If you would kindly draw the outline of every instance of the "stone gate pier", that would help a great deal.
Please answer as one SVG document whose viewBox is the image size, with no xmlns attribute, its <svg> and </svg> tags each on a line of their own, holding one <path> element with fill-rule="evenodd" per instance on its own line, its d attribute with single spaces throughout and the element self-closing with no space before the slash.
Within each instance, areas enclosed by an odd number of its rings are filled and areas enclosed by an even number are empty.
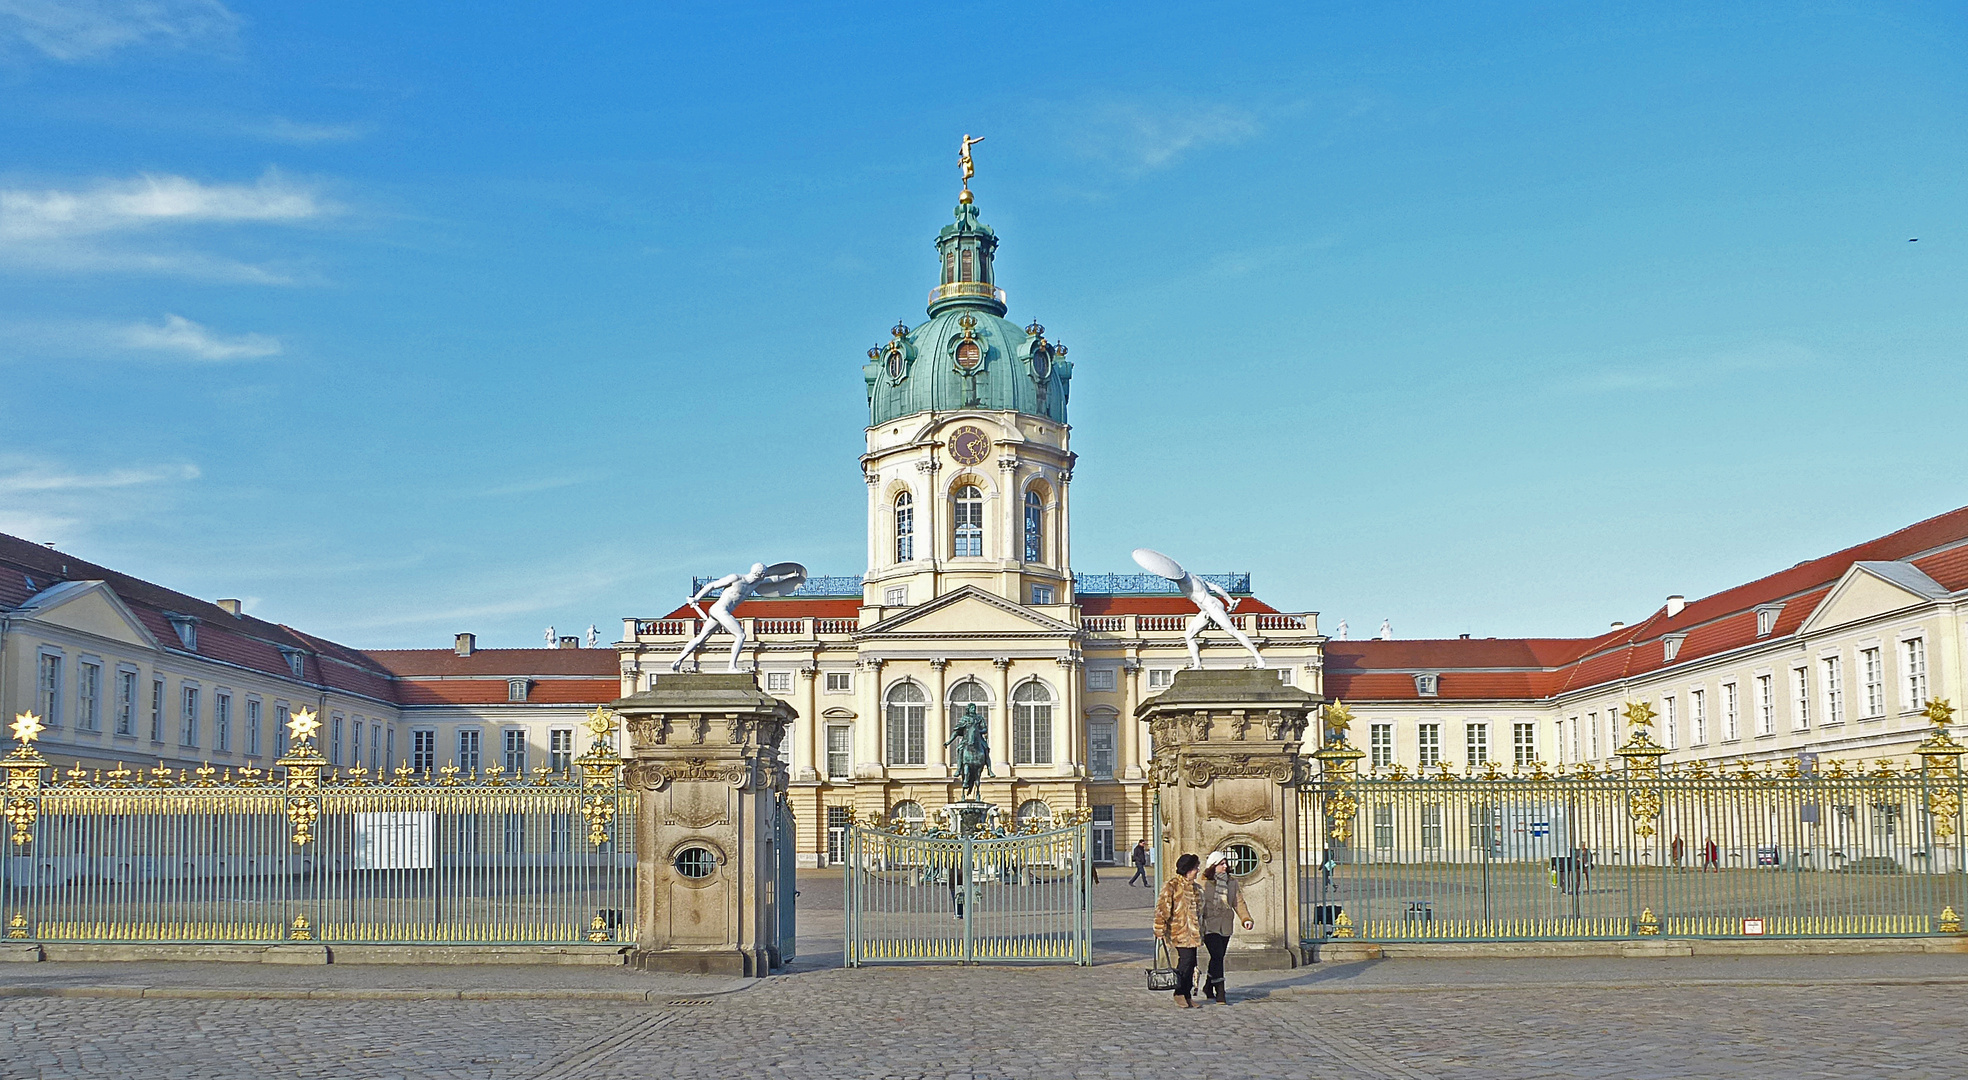
<svg viewBox="0 0 1968 1080">
<path fill-rule="evenodd" d="M 788 777 L 773 753 L 795 715 L 790 706 L 761 692 L 752 673 L 658 675 L 652 688 L 615 701 L 611 706 L 624 720 L 630 742 L 624 782 L 639 791 L 635 915 L 638 945 L 631 962 L 644 969 L 696 973 L 761 976 L 780 964 L 778 876 L 780 853 L 775 850 L 774 825 Z"/>
<path fill-rule="evenodd" d="M 1291 968 L 1301 963 L 1300 889 L 1307 859 L 1318 860 L 1319 853 L 1302 851 L 1300 785 L 1311 780 L 1302 741 L 1306 725 L 1322 698 L 1281 682 L 1274 670 L 1178 670 L 1166 692 L 1142 702 L 1135 714 L 1148 724 L 1153 746 L 1150 773 L 1158 787 L 1165 873 L 1172 873 L 1174 860 L 1186 851 L 1205 856 L 1214 849 L 1229 852 L 1256 927 L 1238 931 L 1232 938 L 1228 960 L 1232 970 Z"/>
</svg>

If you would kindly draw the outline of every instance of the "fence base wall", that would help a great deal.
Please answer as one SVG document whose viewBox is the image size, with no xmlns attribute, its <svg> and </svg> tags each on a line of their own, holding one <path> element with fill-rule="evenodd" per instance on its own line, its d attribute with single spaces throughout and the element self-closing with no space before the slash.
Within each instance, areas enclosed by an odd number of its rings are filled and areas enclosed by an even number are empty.
<svg viewBox="0 0 1968 1080">
<path fill-rule="evenodd" d="M 1385 959 L 1416 959 L 1420 960 L 1586 958 L 1658 959 L 1697 956 L 1745 957 L 1750 956 L 1960 954 L 1968 954 L 1968 935 L 1891 938 L 1811 938 L 1744 940 L 1712 939 L 1678 939 L 1487 942 L 1386 942 L 1332 941 L 1305 946 L 1304 962 L 1345 963 Z"/>
</svg>

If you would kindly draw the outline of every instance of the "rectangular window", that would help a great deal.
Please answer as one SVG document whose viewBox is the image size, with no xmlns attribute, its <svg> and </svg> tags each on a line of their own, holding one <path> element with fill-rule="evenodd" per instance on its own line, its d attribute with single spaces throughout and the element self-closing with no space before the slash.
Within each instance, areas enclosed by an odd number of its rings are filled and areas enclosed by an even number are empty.
<svg viewBox="0 0 1968 1080">
<path fill-rule="evenodd" d="M 1478 804 L 1471 804 L 1467 808 L 1469 846 L 1472 851 L 1501 855 L 1500 808 Z"/>
<path fill-rule="evenodd" d="M 102 665 L 84 660 L 78 666 L 78 727 L 85 731 L 100 731 L 100 726 Z"/>
<path fill-rule="evenodd" d="M 1839 656 L 1821 658 L 1821 667 L 1824 689 L 1825 713 L 1823 723 L 1827 725 L 1835 725 L 1843 723 L 1842 678 L 1842 661 Z"/>
<path fill-rule="evenodd" d="M 1031 586 L 1031 603 L 1036 606 L 1049 605 L 1053 603 L 1053 587 L 1049 585 L 1035 585 Z"/>
<path fill-rule="evenodd" d="M 826 681 L 825 688 L 827 692 L 852 692 L 852 672 L 828 672 L 825 677 Z"/>
<path fill-rule="evenodd" d="M 1440 763 L 1440 723 L 1423 723 L 1418 725 L 1418 762 L 1420 767 L 1427 768 L 1434 767 Z"/>
<path fill-rule="evenodd" d="M 1088 724 L 1088 766 L 1090 775 L 1096 779 L 1112 779 L 1115 773 L 1116 753 L 1116 725 L 1112 722 L 1099 721 Z"/>
<path fill-rule="evenodd" d="M 827 727 L 827 758 L 826 762 L 827 774 L 830 779 L 845 779 L 851 777 L 851 728 L 840 725 Z"/>
<path fill-rule="evenodd" d="M 457 732 L 457 768 L 468 774 L 475 773 L 481 766 L 481 732 L 475 728 L 463 728 Z"/>
<path fill-rule="evenodd" d="M 1110 804 L 1092 806 L 1092 825 L 1093 861 L 1104 864 L 1111 864 L 1116 861 L 1114 841 L 1115 827 L 1114 805 Z"/>
<path fill-rule="evenodd" d="M 385 739 L 385 756 L 381 759 L 386 767 L 389 761 L 395 760 L 395 751 L 394 742 L 395 730 L 392 726 L 386 730 Z"/>
<path fill-rule="evenodd" d="M 1370 726 L 1370 765 L 1374 768 L 1388 768 L 1394 763 L 1393 727 L 1392 723 L 1378 723 Z"/>
<path fill-rule="evenodd" d="M 344 732 L 344 717 L 339 714 L 334 714 L 331 719 L 328 759 L 331 764 L 338 765 L 342 763 Z"/>
<path fill-rule="evenodd" d="M 1173 669 L 1150 668 L 1148 672 L 1148 684 L 1150 689 L 1165 689 L 1172 683 Z"/>
<path fill-rule="evenodd" d="M 277 702 L 275 706 L 274 719 L 274 745 L 276 758 L 286 756 L 289 752 L 291 735 L 289 725 L 291 717 L 289 705 L 283 702 Z"/>
<path fill-rule="evenodd" d="M 515 777 L 523 777 L 527 771 L 527 733 L 524 729 L 511 728 L 503 730 L 503 763 L 506 773 Z"/>
<path fill-rule="evenodd" d="M 1739 688 L 1737 683 L 1731 682 L 1722 684 L 1723 702 L 1722 729 L 1722 738 L 1724 742 L 1732 742 L 1738 740 L 1740 735 L 1739 722 Z"/>
<path fill-rule="evenodd" d="M 119 671 L 114 734 L 125 736 L 134 736 L 135 701 L 138 683 L 138 674 L 135 670 Z"/>
<path fill-rule="evenodd" d="M 1575 716 L 1570 718 L 1570 760 L 1574 763 L 1581 761 L 1582 747 L 1581 741 L 1580 718 Z"/>
<path fill-rule="evenodd" d="M 1756 675 L 1755 680 L 1757 732 L 1758 736 L 1766 736 L 1775 734 L 1773 690 L 1773 675 Z"/>
<path fill-rule="evenodd" d="M 256 698 L 248 698 L 246 705 L 246 753 L 253 758 L 262 754 L 262 730 L 263 704 L 261 700 Z"/>
<path fill-rule="evenodd" d="M 352 737 L 350 751 L 350 764 L 359 768 L 363 763 L 363 746 L 364 724 L 361 717 L 355 717 L 352 722 Z"/>
<path fill-rule="evenodd" d="M 1668 750 L 1678 749 L 1678 727 L 1677 700 L 1671 695 L 1663 697 L 1663 725 L 1664 745 Z"/>
<path fill-rule="evenodd" d="M 1383 803 L 1373 807 L 1373 826 L 1374 846 L 1378 849 L 1389 850 L 1394 847 L 1395 832 L 1393 817 L 1393 806 Z"/>
<path fill-rule="evenodd" d="M 828 863 L 838 865 L 845 861 L 846 836 L 849 828 L 850 808 L 843 806 L 831 806 L 826 808 L 827 842 Z"/>
<path fill-rule="evenodd" d="M 198 746 L 199 708 L 199 688 L 185 685 L 182 689 L 181 708 L 181 745 L 188 747 Z"/>
<path fill-rule="evenodd" d="M 1797 667 L 1792 670 L 1793 696 L 1793 730 L 1807 730 L 1810 725 L 1810 708 L 1811 696 L 1809 682 L 1809 669 L 1805 667 Z"/>
<path fill-rule="evenodd" d="M 1905 683 L 1906 706 L 1908 710 L 1924 709 L 1928 701 L 1928 681 L 1924 638 L 1911 638 L 1901 643 Z"/>
<path fill-rule="evenodd" d="M 1438 803 L 1424 803 L 1420 808 L 1420 831 L 1421 847 L 1425 850 L 1438 850 L 1442 848 L 1443 831 L 1442 826 L 1442 806 Z"/>
<path fill-rule="evenodd" d="M 1693 689 L 1689 693 L 1692 745 L 1702 746 L 1707 744 L 1708 736 L 1705 689 Z"/>
<path fill-rule="evenodd" d="M 790 693 L 792 688 L 792 672 L 767 672 L 765 678 L 767 693 Z"/>
<path fill-rule="evenodd" d="M 388 758 L 384 756 L 382 745 L 382 723 L 373 721 L 370 726 L 370 750 L 369 759 L 379 778 L 388 767 Z"/>
<path fill-rule="evenodd" d="M 1600 756 L 1600 739 L 1599 718 L 1597 712 L 1587 714 L 1585 721 L 1589 739 L 1589 754 L 1591 758 L 1596 759 Z"/>
<path fill-rule="evenodd" d="M 1049 700 L 1040 700 L 1035 697 L 1029 700 L 1013 700 L 1012 751 L 1013 764 L 1047 765 L 1053 762 L 1052 737 L 1052 706 Z"/>
<path fill-rule="evenodd" d="M 1864 691 L 1865 717 L 1869 718 L 1883 716 L 1885 709 L 1883 686 L 1883 671 L 1882 650 L 1877 647 L 1861 650 Z"/>
<path fill-rule="evenodd" d="M 884 591 L 884 605 L 891 607 L 906 606 L 906 599 L 907 591 L 906 586 L 889 586 Z"/>
<path fill-rule="evenodd" d="M 1468 767 L 1473 768 L 1488 761 L 1488 724 L 1481 722 L 1465 724 L 1465 743 Z"/>
<path fill-rule="evenodd" d="M 435 755 L 436 733 L 434 729 L 413 729 L 411 733 L 412 742 L 410 763 L 413 772 L 424 774 L 432 772 L 436 767 Z"/>
<path fill-rule="evenodd" d="M 570 772 L 574 751 L 574 730 L 570 728 L 554 728 L 549 731 L 549 765 L 555 774 L 566 774 Z"/>
<path fill-rule="evenodd" d="M 216 692 L 214 698 L 214 719 L 215 749 L 220 752 L 229 752 L 231 748 L 231 715 L 232 699 L 230 693 Z"/>
<path fill-rule="evenodd" d="M 164 742 L 165 712 L 165 699 L 166 689 L 165 682 L 162 678 L 154 680 L 152 698 L 150 709 L 150 739 L 155 742 Z"/>
<path fill-rule="evenodd" d="M 1116 689 L 1117 677 L 1115 669 L 1107 667 L 1089 667 L 1086 672 L 1086 688 L 1090 691 L 1112 691 Z"/>
<path fill-rule="evenodd" d="M 39 673 L 39 702 L 43 723 L 48 726 L 57 726 L 60 721 L 63 673 L 61 656 L 44 654 L 40 658 Z"/>
<path fill-rule="evenodd" d="M 1514 764 L 1521 768 L 1528 768 L 1537 760 L 1536 751 L 1536 728 L 1534 723 L 1515 723 L 1513 727 Z"/>
</svg>

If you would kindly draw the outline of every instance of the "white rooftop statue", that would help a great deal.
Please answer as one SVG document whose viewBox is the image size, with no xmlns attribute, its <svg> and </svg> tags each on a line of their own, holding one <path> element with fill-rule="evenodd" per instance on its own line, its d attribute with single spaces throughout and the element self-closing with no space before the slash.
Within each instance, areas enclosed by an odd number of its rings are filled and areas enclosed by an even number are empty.
<svg viewBox="0 0 1968 1080">
<path fill-rule="evenodd" d="M 1347 640 L 1348 630 L 1348 623 L 1343 619 L 1337 623 L 1334 640 Z"/>
<path fill-rule="evenodd" d="M 745 572 L 726 575 L 707 582 L 685 602 L 696 607 L 705 624 L 670 667 L 673 672 L 681 672 L 686 663 L 716 629 L 723 628 L 733 636 L 728 671 L 739 671 L 738 659 L 747 639 L 743 626 L 732 614 L 732 609 L 752 595 L 777 596 L 790 593 L 806 580 L 806 570 L 801 564 L 787 562 L 769 566 L 756 562 Z M 708 612 L 697 606 L 700 600 L 717 590 L 723 590 Z"/>
<path fill-rule="evenodd" d="M 544 632 L 544 638 L 547 645 L 550 648 L 557 646 L 557 638 L 555 626 L 549 625 Z"/>
<path fill-rule="evenodd" d="M 1393 637 L 1393 631 L 1391 625 L 1391 619 L 1385 619 L 1378 633 L 1379 640 L 1391 640 Z"/>
<path fill-rule="evenodd" d="M 1229 613 L 1240 601 L 1221 587 L 1189 573 L 1169 557 L 1151 549 L 1142 548 L 1132 551 L 1134 561 L 1148 571 L 1176 582 L 1179 588 L 1200 610 L 1186 622 L 1185 641 L 1190 657 L 1192 670 L 1203 668 L 1196 639 L 1204 627 L 1213 622 L 1249 651 L 1257 668 L 1267 667 L 1253 641 L 1232 623 Z"/>
<path fill-rule="evenodd" d="M 591 624 L 586 633 L 586 644 L 588 648 L 598 648 L 600 641 L 600 633 L 596 625 Z"/>
</svg>

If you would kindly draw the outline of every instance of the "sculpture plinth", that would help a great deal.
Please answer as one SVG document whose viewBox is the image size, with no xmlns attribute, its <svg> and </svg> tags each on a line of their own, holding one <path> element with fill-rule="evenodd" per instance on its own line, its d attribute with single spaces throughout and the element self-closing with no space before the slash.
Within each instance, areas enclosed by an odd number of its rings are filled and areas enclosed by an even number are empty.
<svg viewBox="0 0 1968 1080">
<path fill-rule="evenodd" d="M 638 790 L 636 920 L 638 943 L 630 961 L 645 969 L 697 973 L 762 976 L 780 963 L 776 885 L 780 854 L 774 847 L 774 824 L 788 779 L 774 751 L 795 717 L 790 706 L 761 692 L 751 673 L 658 675 L 651 689 L 617 700 L 611 707 L 624 719 L 629 741 L 624 782 Z"/>
<path fill-rule="evenodd" d="M 1178 670 L 1167 691 L 1140 704 L 1135 715 L 1148 723 L 1154 747 L 1149 776 L 1158 784 L 1165 874 L 1182 853 L 1230 852 L 1255 928 L 1237 931 L 1230 942 L 1229 963 L 1233 969 L 1278 969 L 1298 966 L 1301 961 L 1300 888 L 1305 855 L 1301 850 L 1299 786 L 1309 779 L 1302 736 L 1320 697 L 1283 684 L 1272 670 Z"/>
</svg>

